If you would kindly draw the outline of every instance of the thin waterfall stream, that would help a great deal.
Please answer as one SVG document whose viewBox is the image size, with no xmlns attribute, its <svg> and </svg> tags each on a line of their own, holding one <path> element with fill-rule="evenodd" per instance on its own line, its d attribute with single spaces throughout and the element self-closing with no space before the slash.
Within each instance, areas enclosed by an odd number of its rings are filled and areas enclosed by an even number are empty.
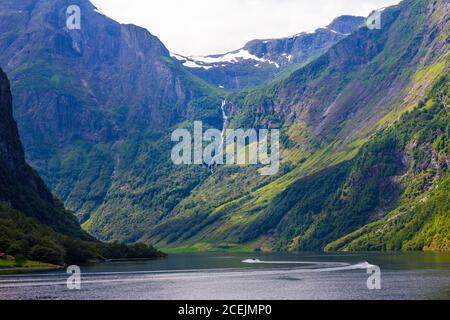
<svg viewBox="0 0 450 320">
<path fill-rule="evenodd" d="M 218 150 L 220 150 L 219 152 L 214 158 L 212 162 L 209 166 L 211 173 L 215 173 L 213 168 L 217 161 L 221 157 L 223 157 L 223 148 L 225 144 L 225 134 L 228 124 L 228 117 L 226 113 L 225 108 L 227 101 L 225 98 L 224 100 L 222 100 L 221 108 L 223 120 L 223 126 L 221 134 L 221 141 Z"/>
</svg>

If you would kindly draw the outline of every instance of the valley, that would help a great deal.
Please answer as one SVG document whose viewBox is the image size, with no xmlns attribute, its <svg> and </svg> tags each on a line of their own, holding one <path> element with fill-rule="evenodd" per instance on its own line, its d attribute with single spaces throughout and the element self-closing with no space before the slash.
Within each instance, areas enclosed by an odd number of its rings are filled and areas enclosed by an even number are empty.
<svg viewBox="0 0 450 320">
<path fill-rule="evenodd" d="M 218 251 L 237 252 L 372 251 L 450 251 L 449 166 L 449 10 L 447 1 L 407 0 L 383 10 L 381 29 L 369 30 L 363 17 L 340 16 L 326 27 L 282 39 L 254 40 L 234 52 L 204 57 L 184 57 L 170 52 L 162 42 L 148 31 L 135 25 L 119 23 L 102 14 L 87 0 L 72 0 L 80 8 L 86 22 L 80 30 L 66 29 L 65 0 L 3 0 L 0 5 L 0 65 L 10 77 L 14 113 L 27 161 L 42 178 L 33 185 L 47 201 L 30 208 L 22 198 L 11 206 L 33 220 L 29 224 L 43 223 L 56 232 L 88 240 L 94 237 L 107 242 L 142 243 L 169 252 Z M 171 160 L 171 134 L 177 129 L 193 130 L 196 121 L 201 121 L 205 129 L 221 129 L 223 141 L 225 129 L 280 129 L 281 167 L 275 176 L 260 176 L 261 166 L 205 165 L 175 165 Z M 0 188 L 0 200 L 9 192 Z M 13 220 L 8 205 L 8 224 Z M 44 189 L 44 181 L 52 193 Z"/>
</svg>

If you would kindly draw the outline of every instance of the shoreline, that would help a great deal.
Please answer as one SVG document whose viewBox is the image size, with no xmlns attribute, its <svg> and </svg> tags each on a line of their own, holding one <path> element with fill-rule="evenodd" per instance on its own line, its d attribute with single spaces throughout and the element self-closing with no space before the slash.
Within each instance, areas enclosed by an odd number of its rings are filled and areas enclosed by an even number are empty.
<svg viewBox="0 0 450 320">
<path fill-rule="evenodd" d="M 64 269 L 64 267 L 60 266 L 56 266 L 52 267 L 48 266 L 50 267 L 28 267 L 0 268 L 0 276 L 9 275 L 26 274 L 30 273 L 47 271 L 60 270 Z"/>
</svg>

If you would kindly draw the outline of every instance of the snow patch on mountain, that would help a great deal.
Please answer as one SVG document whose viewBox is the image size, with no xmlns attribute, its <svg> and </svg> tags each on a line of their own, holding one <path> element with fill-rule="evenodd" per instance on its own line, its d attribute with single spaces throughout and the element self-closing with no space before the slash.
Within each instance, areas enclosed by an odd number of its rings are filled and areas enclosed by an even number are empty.
<svg viewBox="0 0 450 320">
<path fill-rule="evenodd" d="M 182 62 L 184 66 L 191 68 L 202 68 L 207 70 L 214 67 L 224 67 L 230 64 L 238 63 L 244 60 L 250 60 L 255 61 L 261 63 L 266 63 L 273 64 L 276 68 L 280 68 L 279 64 L 271 60 L 258 57 L 252 54 L 248 50 L 242 49 L 237 51 L 231 52 L 223 55 L 209 56 L 195 56 L 185 57 L 174 53 L 170 53 L 172 57 Z"/>
<path fill-rule="evenodd" d="M 187 58 L 181 55 L 174 53 L 170 52 L 170 56 L 174 58 L 179 61 L 186 61 L 187 59 Z"/>
<path fill-rule="evenodd" d="M 282 56 L 286 58 L 290 63 L 293 57 L 292 55 L 288 55 L 287 53 L 283 53 Z"/>
<path fill-rule="evenodd" d="M 213 66 L 205 65 L 197 63 L 197 61 L 190 59 L 192 58 L 187 57 L 174 53 L 170 52 L 170 56 L 175 59 L 181 62 L 182 62 L 183 66 L 184 66 L 188 68 L 201 68 L 207 70 L 208 70 L 214 67 Z"/>
<path fill-rule="evenodd" d="M 243 60 L 251 60 L 260 62 L 273 64 L 279 68 L 278 64 L 268 59 L 260 58 L 255 55 L 251 54 L 248 50 L 242 49 L 237 51 L 231 52 L 224 55 L 212 56 L 208 56 L 204 57 L 198 56 L 189 57 L 191 60 L 208 64 L 214 64 L 233 63 L 237 63 Z"/>
<path fill-rule="evenodd" d="M 332 29 L 328 27 L 325 29 L 333 33 L 341 35 L 345 35 L 346 36 L 350 35 L 350 33 L 342 33 Z"/>
<path fill-rule="evenodd" d="M 207 70 L 213 67 L 211 66 L 206 66 L 197 64 L 196 62 L 191 60 L 188 60 L 183 63 L 183 66 L 190 68 L 202 68 L 206 70 Z"/>
</svg>

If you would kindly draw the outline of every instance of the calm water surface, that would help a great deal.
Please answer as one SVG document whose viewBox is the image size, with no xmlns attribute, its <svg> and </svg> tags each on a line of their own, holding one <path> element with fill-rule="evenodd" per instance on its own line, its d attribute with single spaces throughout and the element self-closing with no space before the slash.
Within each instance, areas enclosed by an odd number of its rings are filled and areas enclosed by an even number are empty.
<svg viewBox="0 0 450 320">
<path fill-rule="evenodd" d="M 244 300 L 253 299 L 262 300 L 277 299 L 450 299 L 450 254 L 417 253 L 403 254 L 394 253 L 390 254 L 264 254 L 209 253 L 205 254 L 173 254 L 167 259 L 150 261 L 109 263 L 81 266 L 82 274 L 82 290 L 68 290 L 66 284 L 68 275 L 62 272 L 15 276 L 0 276 L 0 300 L 9 299 L 78 299 L 83 300 L 108 299 L 232 299 Z M 367 268 L 368 264 L 380 266 L 382 272 L 381 276 L 382 290 L 367 290 Z M 257 263 L 242 263 L 248 259 L 258 259 Z"/>
</svg>

